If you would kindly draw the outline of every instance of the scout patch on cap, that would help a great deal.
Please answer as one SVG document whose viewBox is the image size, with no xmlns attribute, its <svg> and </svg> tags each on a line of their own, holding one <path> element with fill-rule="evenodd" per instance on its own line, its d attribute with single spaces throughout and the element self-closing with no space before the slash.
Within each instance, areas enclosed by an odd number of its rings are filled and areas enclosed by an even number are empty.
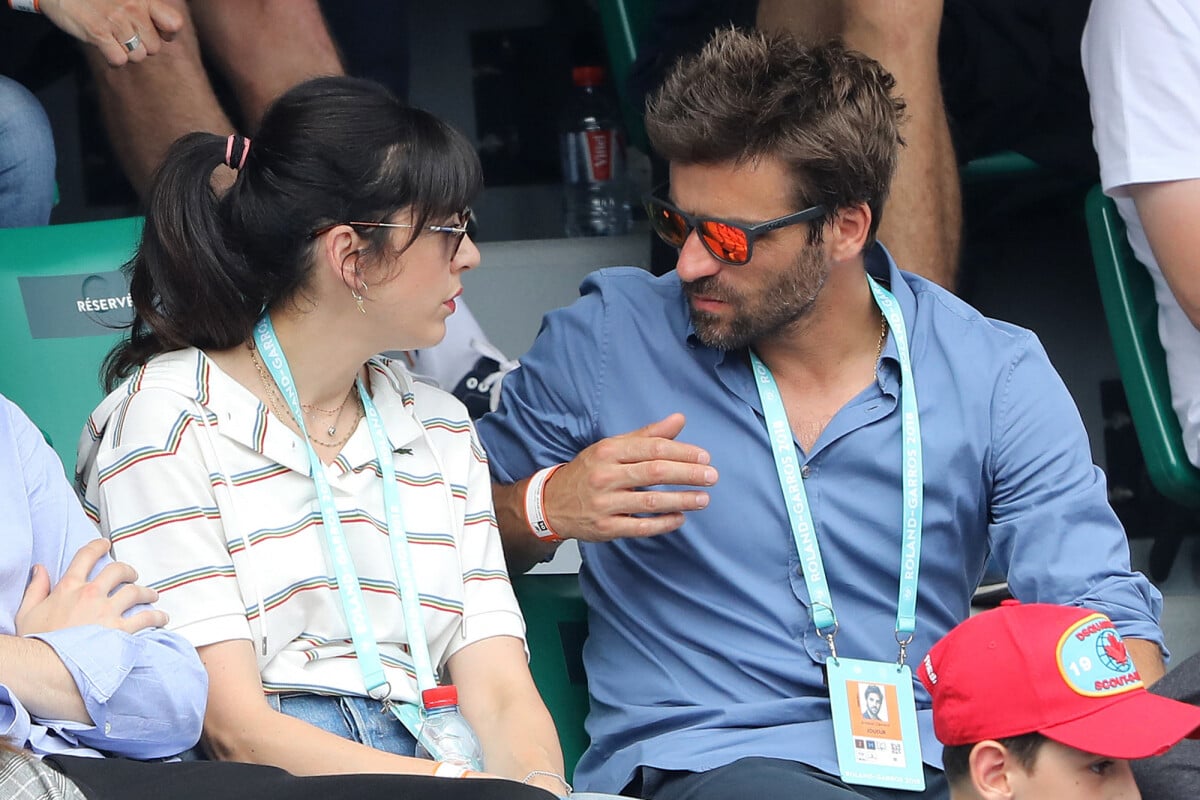
<svg viewBox="0 0 1200 800">
<path fill-rule="evenodd" d="M 1057 650 L 1059 670 L 1068 686 L 1078 694 L 1091 697 L 1104 697 L 1143 688 L 1143 683 L 1124 644 L 1111 621 L 1105 615 L 1097 613 L 1088 616 L 1072 624 L 1060 638 Z"/>
</svg>

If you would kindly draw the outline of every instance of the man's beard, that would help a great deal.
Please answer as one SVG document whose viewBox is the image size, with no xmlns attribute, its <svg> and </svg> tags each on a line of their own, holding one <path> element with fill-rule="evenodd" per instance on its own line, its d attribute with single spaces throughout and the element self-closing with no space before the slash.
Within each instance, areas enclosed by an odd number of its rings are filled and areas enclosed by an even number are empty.
<svg viewBox="0 0 1200 800">
<path fill-rule="evenodd" d="M 728 303 L 733 313 L 732 319 L 697 309 L 689 302 L 691 320 L 697 336 L 706 346 L 726 351 L 735 350 L 781 333 L 801 319 L 810 309 L 823 288 L 828 272 L 820 247 L 806 245 L 792 263 L 780 273 L 770 278 L 765 286 L 755 291 L 755 296 L 747 297 L 720 284 L 720 272 L 683 285 L 687 297 L 702 296 Z M 723 269 L 745 269 L 750 267 L 731 267 Z"/>
</svg>

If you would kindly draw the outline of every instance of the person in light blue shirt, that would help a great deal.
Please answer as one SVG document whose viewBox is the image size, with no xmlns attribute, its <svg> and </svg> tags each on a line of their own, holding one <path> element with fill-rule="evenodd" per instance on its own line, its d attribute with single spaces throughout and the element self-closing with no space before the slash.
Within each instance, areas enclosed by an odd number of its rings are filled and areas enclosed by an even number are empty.
<svg viewBox="0 0 1200 800">
<path fill-rule="evenodd" d="M 583 652 L 592 704 L 587 722 L 590 744 L 575 772 L 576 786 L 664 800 L 738 797 L 903 798 L 916 793 L 849 783 L 841 779 L 826 672 L 832 632 L 838 656 L 895 664 L 899 660 L 901 586 L 916 583 L 912 638 L 903 649 L 910 665 L 969 612 L 971 595 L 991 554 L 1005 567 L 1013 593 L 1023 601 L 1088 606 L 1112 618 L 1146 680 L 1162 674 L 1161 594 L 1131 568 L 1127 545 L 1071 398 L 1033 332 L 989 319 L 932 282 L 900 269 L 874 237 L 895 162 L 903 104 L 891 96 L 892 79 L 876 62 L 836 45 L 806 47 L 782 35 L 720 31 L 698 56 L 680 63 L 648 105 L 647 128 L 654 146 L 670 161 L 670 193 L 647 202 L 653 228 L 680 251 L 675 271 L 659 278 L 634 268 L 603 269 L 585 280 L 577 303 L 547 315 L 537 342 L 504 383 L 499 409 L 478 425 L 490 459 L 498 518 L 512 570 L 549 556 L 562 538 L 580 539 L 582 589 L 589 608 L 589 636 Z M 914 681 L 915 720 L 925 764 L 923 797 L 946 798 L 926 691 Z M 768 429 L 781 418 L 765 412 L 754 357 L 773 378 L 782 402 L 784 450 L 795 450 L 795 468 L 777 468 Z M 785 492 L 802 483 L 816 544 L 796 534 Z M 827 582 L 813 583 L 809 568 L 818 548 Z M 837 628 L 818 632 L 817 619 L 831 605 Z M 915 542 L 904 522 L 907 509 L 920 509 Z M 906 417 L 920 430 L 905 443 Z"/>
<path fill-rule="evenodd" d="M 107 557 L 108 543 L 85 516 L 54 453 L 35 426 L 10 402 L 0 397 L 0 510 L 5 520 L 5 543 L 0 559 L 0 641 L 0 736 L 37 754 L 111 755 L 148 759 L 172 756 L 192 746 L 200 736 L 207 690 L 206 675 L 193 647 L 179 636 L 161 629 L 167 615 L 139 604 L 153 602 L 157 593 L 135 584 L 134 570 Z"/>
</svg>

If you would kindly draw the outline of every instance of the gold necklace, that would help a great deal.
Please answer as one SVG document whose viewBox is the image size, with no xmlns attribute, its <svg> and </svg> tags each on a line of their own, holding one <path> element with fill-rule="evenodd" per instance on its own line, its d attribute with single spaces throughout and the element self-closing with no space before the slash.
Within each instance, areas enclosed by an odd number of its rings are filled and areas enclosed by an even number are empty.
<svg viewBox="0 0 1200 800">
<path fill-rule="evenodd" d="M 319 407 L 314 404 L 308 404 L 302 403 L 301 408 L 305 411 L 311 414 L 320 414 L 324 416 L 335 416 L 335 422 L 336 417 L 340 415 L 354 390 L 354 386 L 351 387 L 347 394 L 336 408 L 332 409 L 324 409 Z M 336 427 L 331 427 L 328 431 L 329 435 L 333 435 L 336 431 Z"/>
<path fill-rule="evenodd" d="M 266 395 L 269 408 L 282 420 L 289 420 L 296 424 L 274 381 L 270 378 L 253 342 L 249 341 L 247 346 Z M 361 400 L 357 400 L 355 418 L 347 431 L 340 439 L 332 441 L 321 440 L 304 431 L 307 438 L 314 443 L 326 447 L 340 447 L 347 442 L 357 428 L 357 423 L 365 414 Z M 339 408 L 339 416 L 346 403 L 355 392 L 352 386 L 345 399 Z M 336 432 L 336 425 L 329 427 L 328 431 L 331 436 Z"/>
<path fill-rule="evenodd" d="M 361 400 L 355 394 L 356 402 L 356 412 L 353 420 L 346 433 L 338 439 L 333 441 L 327 441 L 316 438 L 311 434 L 307 434 L 308 438 L 314 443 L 322 446 L 339 448 L 346 443 L 356 430 L 358 421 L 364 416 L 364 411 L 362 407 Z"/>
<path fill-rule="evenodd" d="M 355 387 L 352 386 L 340 405 L 335 409 L 331 410 L 321 409 L 313 405 L 301 404 L 301 408 L 308 414 L 314 415 L 314 419 L 317 412 L 327 417 L 333 414 L 331 422 L 326 429 L 327 435 L 332 436 L 336 434 L 337 430 L 337 423 L 346 404 L 354 392 Z"/>
<path fill-rule="evenodd" d="M 882 351 L 886 341 L 888 329 L 886 317 L 881 311 L 881 328 L 880 335 L 877 346 L 877 350 L 874 367 L 877 380 L 878 376 L 879 363 L 882 355 Z"/>
</svg>

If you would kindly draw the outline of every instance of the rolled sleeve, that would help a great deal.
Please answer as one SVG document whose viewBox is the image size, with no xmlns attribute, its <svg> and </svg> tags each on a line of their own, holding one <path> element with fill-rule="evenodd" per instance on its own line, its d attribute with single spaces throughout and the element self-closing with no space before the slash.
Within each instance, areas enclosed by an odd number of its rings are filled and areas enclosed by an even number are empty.
<svg viewBox="0 0 1200 800">
<path fill-rule="evenodd" d="M 17 696 L 13 694 L 7 686 L 0 682 L 0 739 L 17 744 L 27 742 L 30 737 L 32 726 L 31 717 Z"/>
<path fill-rule="evenodd" d="M 1124 530 L 1108 502 L 1104 475 L 1091 461 L 1085 431 L 1070 395 L 1035 337 L 1030 333 L 1025 347 L 1017 354 L 997 392 L 992 467 L 994 485 L 990 534 L 993 550 L 1006 567 L 1013 595 L 1023 601 L 1082 606 L 1108 614 L 1124 636 L 1152 641 L 1163 647 L 1163 635 L 1158 623 L 1162 608 L 1162 595 L 1143 574 L 1131 570 L 1128 545 Z"/>
<path fill-rule="evenodd" d="M 505 377 L 498 409 L 479 421 L 479 435 L 488 454 L 493 479 L 506 485 L 526 477 L 542 467 L 570 460 L 595 440 L 597 402 L 613 347 L 605 347 L 607 319 L 603 277 L 607 269 L 586 278 L 580 288 L 582 298 L 570 306 L 546 314 L 541 331 L 529 352 L 520 359 L 520 366 Z"/>
<path fill-rule="evenodd" d="M 35 637 L 47 643 L 64 663 L 78 688 L 93 725 L 44 720 L 39 721 L 66 739 L 107 752 L 138 759 L 158 758 L 173 755 L 191 747 L 199 740 L 207 692 L 207 676 L 194 647 L 177 635 L 157 628 L 133 634 L 94 625 L 43 633 Z"/>
</svg>

